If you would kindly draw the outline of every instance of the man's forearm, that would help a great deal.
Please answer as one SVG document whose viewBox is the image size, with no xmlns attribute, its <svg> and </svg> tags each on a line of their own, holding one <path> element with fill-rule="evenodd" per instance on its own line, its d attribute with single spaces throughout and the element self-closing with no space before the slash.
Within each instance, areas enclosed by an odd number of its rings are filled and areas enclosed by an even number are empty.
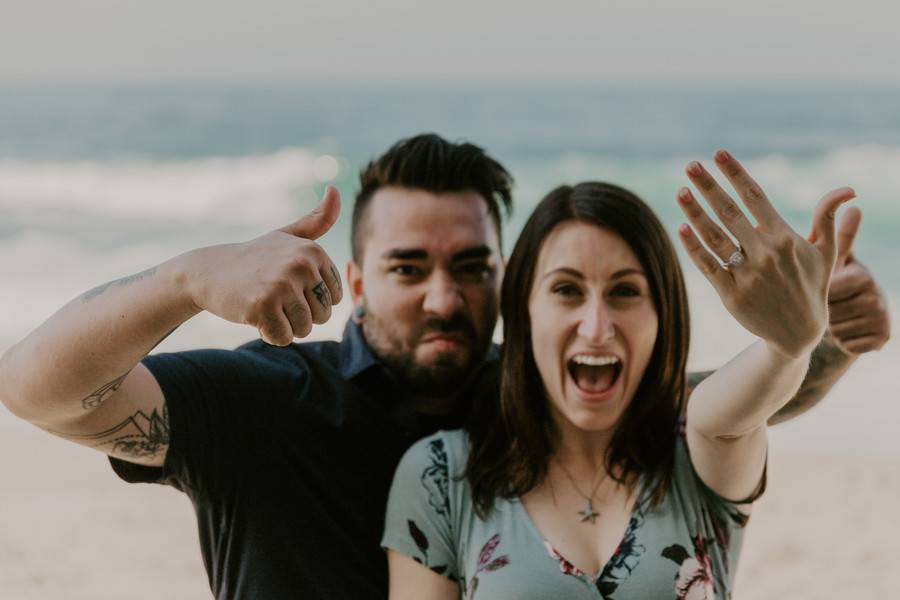
<svg viewBox="0 0 900 600">
<path fill-rule="evenodd" d="M 809 370 L 800 388 L 793 398 L 767 421 L 771 425 L 787 421 L 809 410 L 825 397 L 834 385 L 856 360 L 857 355 L 847 354 L 834 343 L 827 335 L 812 352 Z"/>
<path fill-rule="evenodd" d="M 38 423 L 74 419 L 98 407 L 119 387 L 126 376 L 144 356 L 178 326 L 199 311 L 185 294 L 180 272 L 174 261 L 94 288 L 70 302 L 0 358 L 0 397 L 10 410 L 21 417 Z"/>
</svg>

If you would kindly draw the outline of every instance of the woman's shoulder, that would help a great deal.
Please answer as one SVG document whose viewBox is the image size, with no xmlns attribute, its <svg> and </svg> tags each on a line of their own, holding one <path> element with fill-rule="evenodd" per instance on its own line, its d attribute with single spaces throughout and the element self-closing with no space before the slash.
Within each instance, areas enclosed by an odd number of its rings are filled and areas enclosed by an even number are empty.
<svg viewBox="0 0 900 600">
<path fill-rule="evenodd" d="M 438 455 L 443 456 L 445 462 L 458 463 L 461 458 L 464 465 L 469 451 L 469 440 L 468 435 L 464 430 L 459 429 L 455 430 L 441 430 L 419 440 L 411 446 L 407 452 L 406 457 L 416 458 L 431 457 Z"/>
<path fill-rule="evenodd" d="M 410 447 L 402 458 L 398 467 L 398 473 L 406 472 L 439 474 L 443 478 L 459 476 L 464 469 L 467 461 L 469 449 L 468 435 L 462 430 L 441 430 L 419 440 Z"/>
<path fill-rule="evenodd" d="M 403 519 L 413 520 L 420 529 L 426 529 L 426 524 L 438 518 L 439 527 L 449 526 L 453 506 L 459 506 L 466 502 L 465 481 L 460 477 L 465 467 L 468 449 L 468 440 L 464 431 L 439 431 L 420 440 L 411 446 L 402 459 L 395 473 L 389 504 L 388 517 L 389 522 L 397 514 L 407 515 Z"/>
</svg>

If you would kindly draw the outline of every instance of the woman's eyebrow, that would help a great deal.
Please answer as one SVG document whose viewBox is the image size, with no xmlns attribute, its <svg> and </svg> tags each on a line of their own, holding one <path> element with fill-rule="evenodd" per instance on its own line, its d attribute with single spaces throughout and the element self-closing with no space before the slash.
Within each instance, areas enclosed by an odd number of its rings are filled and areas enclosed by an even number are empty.
<svg viewBox="0 0 900 600">
<path fill-rule="evenodd" d="M 541 280 L 545 279 L 550 276 L 556 273 L 564 273 L 579 279 L 585 279 L 585 276 L 581 272 L 576 269 L 568 267 L 560 267 L 549 272 L 542 276 Z M 610 277 L 610 279 L 616 279 L 628 276 L 629 275 L 638 275 L 646 278 L 645 274 L 642 270 L 635 268 L 625 268 L 614 272 Z"/>
</svg>

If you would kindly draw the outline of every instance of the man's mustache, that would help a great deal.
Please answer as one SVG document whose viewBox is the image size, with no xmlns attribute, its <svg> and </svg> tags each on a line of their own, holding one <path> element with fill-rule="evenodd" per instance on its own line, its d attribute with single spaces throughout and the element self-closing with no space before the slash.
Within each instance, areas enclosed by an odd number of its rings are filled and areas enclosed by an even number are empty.
<svg viewBox="0 0 900 600">
<path fill-rule="evenodd" d="M 430 334 L 439 333 L 453 333 L 460 334 L 472 340 L 477 338 L 475 327 L 471 320 L 460 314 L 458 314 L 446 319 L 441 319 L 433 318 L 428 320 L 421 325 L 417 334 L 416 338 L 420 339 Z"/>
</svg>

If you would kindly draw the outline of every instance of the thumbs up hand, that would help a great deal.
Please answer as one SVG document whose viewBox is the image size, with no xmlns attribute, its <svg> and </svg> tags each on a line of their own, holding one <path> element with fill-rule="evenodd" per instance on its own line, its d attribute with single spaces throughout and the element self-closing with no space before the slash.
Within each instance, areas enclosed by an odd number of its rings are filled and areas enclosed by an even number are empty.
<svg viewBox="0 0 900 600">
<path fill-rule="evenodd" d="M 191 251 L 181 257 L 185 262 L 183 283 L 196 307 L 235 323 L 246 324 L 256 327 L 265 342 L 285 347 L 296 337 L 302 338 L 309 334 L 313 324 L 322 324 L 330 318 L 332 306 L 342 299 L 342 287 L 339 272 L 327 254 L 314 240 L 326 233 L 337 220 L 340 210 L 340 198 L 337 190 L 330 185 L 317 208 L 291 224 L 244 243 L 219 245 Z"/>
<path fill-rule="evenodd" d="M 837 232 L 838 254 L 828 293 L 829 319 L 829 336 L 846 354 L 855 355 L 880 349 L 890 338 L 890 320 L 887 301 L 883 292 L 868 269 L 853 255 L 853 246 L 862 216 L 859 208 L 851 207 L 845 212 Z"/>
</svg>

